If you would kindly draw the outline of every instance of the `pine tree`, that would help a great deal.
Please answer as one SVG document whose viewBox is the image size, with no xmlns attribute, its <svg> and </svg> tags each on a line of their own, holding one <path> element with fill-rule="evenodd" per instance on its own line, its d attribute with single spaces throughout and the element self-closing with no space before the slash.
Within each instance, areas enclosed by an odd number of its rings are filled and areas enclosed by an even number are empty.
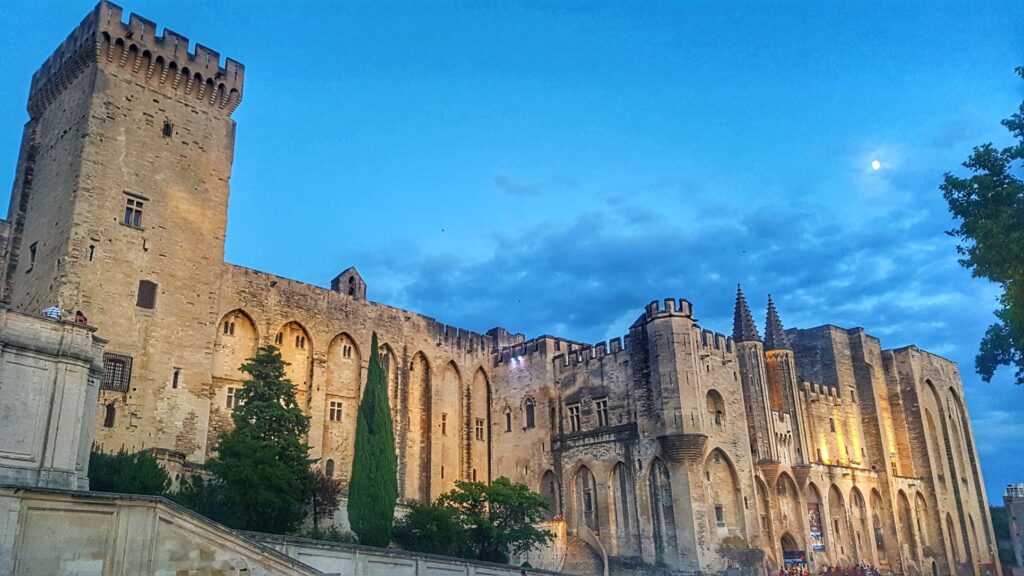
<svg viewBox="0 0 1024 576">
<path fill-rule="evenodd" d="M 222 486 L 222 504 L 225 516 L 221 521 L 235 528 L 265 532 L 282 533 L 293 529 L 303 520 L 312 485 L 311 461 L 308 457 L 309 448 L 304 439 L 309 429 L 309 419 L 297 405 L 293 384 L 285 376 L 285 362 L 275 346 L 264 346 L 240 368 L 251 377 L 237 393 L 239 404 L 232 413 L 234 429 L 222 435 L 217 446 L 217 457 L 208 462 L 208 467 Z"/>
<path fill-rule="evenodd" d="M 366 384 L 358 412 L 354 455 L 349 487 L 348 516 L 352 529 L 358 536 L 361 544 L 379 547 L 387 547 L 391 538 L 394 510 L 398 494 L 397 479 L 397 466 L 391 414 L 388 402 L 386 378 L 380 362 L 377 336 L 375 331 L 372 336 L 371 353 Z"/>
</svg>

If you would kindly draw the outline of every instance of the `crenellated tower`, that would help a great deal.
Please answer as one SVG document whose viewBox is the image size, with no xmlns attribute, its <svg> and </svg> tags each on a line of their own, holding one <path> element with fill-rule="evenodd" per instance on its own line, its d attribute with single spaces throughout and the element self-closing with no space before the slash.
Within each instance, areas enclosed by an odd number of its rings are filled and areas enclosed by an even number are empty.
<svg viewBox="0 0 1024 576">
<path fill-rule="evenodd" d="M 191 51 L 189 40 L 134 14 L 124 23 L 120 6 L 102 0 L 32 77 L 21 151 L 9 210 L 10 240 L 4 255 L 3 295 L 14 308 L 34 313 L 54 304 L 71 313 L 80 309 L 108 342 L 101 399 L 111 414 L 98 428 L 97 441 L 123 443 L 128 450 L 154 446 L 172 449 L 199 460 L 205 457 L 214 329 L 217 323 L 235 124 L 231 116 L 243 96 L 244 66 L 198 44 Z"/>
<path fill-rule="evenodd" d="M 733 336 L 740 373 L 752 455 L 755 462 L 762 461 L 778 461 L 774 422 L 770 417 L 770 407 L 763 345 L 741 287 L 738 284 L 734 316 Z"/>
</svg>

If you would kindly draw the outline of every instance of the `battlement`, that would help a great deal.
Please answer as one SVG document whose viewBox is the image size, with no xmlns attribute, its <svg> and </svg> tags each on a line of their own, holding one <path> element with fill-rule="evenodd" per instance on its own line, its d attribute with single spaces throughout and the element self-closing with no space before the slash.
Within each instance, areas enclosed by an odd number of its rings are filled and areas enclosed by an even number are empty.
<svg viewBox="0 0 1024 576">
<path fill-rule="evenodd" d="M 732 337 L 706 329 L 700 329 L 700 344 L 703 349 L 714 350 L 730 353 L 734 352 L 734 342 Z"/>
<path fill-rule="evenodd" d="M 569 350 L 562 354 L 557 355 L 553 360 L 557 366 L 562 368 L 575 366 L 579 364 L 585 364 L 591 361 L 600 361 L 607 355 L 615 356 L 621 352 L 628 352 L 630 338 L 628 335 L 622 338 L 614 338 L 606 342 L 600 342 L 596 344 L 583 346 Z"/>
<path fill-rule="evenodd" d="M 191 51 L 189 39 L 165 28 L 160 35 L 155 23 L 135 14 L 130 15 L 128 22 L 122 22 L 123 10 L 118 5 L 102 0 L 35 73 L 31 84 L 28 108 L 30 115 L 35 119 L 91 62 L 132 73 L 143 83 L 156 87 L 179 98 L 230 115 L 241 102 L 245 66 L 229 58 L 222 65 L 219 53 L 197 43 Z"/>
<path fill-rule="evenodd" d="M 657 300 L 651 302 L 646 306 L 642 319 L 648 321 L 657 317 L 672 316 L 679 316 L 692 318 L 692 306 L 689 301 L 681 298 L 680 299 L 666 298 L 663 303 Z"/>
<path fill-rule="evenodd" d="M 485 353 L 490 350 L 491 336 L 482 334 L 469 330 L 441 323 L 433 319 L 429 319 L 432 332 L 437 339 L 438 346 L 444 345 L 456 350 L 464 350 L 470 353 Z"/>
<path fill-rule="evenodd" d="M 828 385 L 810 382 L 802 379 L 799 386 L 810 399 L 821 399 L 842 400 L 836 389 Z"/>
</svg>

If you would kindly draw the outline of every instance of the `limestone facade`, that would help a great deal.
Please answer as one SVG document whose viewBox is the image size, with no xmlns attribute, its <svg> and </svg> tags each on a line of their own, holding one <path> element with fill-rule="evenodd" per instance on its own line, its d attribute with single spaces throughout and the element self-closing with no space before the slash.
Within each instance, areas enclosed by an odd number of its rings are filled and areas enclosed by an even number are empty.
<svg viewBox="0 0 1024 576">
<path fill-rule="evenodd" d="M 34 76 L 8 220 L 0 230 L 4 251 L 3 296 L 15 308 L 35 313 L 52 304 L 84 312 L 108 344 L 95 435 L 106 450 L 156 448 L 178 452 L 188 461 L 201 464 L 226 426 L 243 378 L 237 367 L 260 345 L 277 345 L 290 365 L 289 375 L 312 420 L 309 441 L 322 469 L 344 481 L 350 472 L 354 417 L 367 366 L 372 331 L 379 335 L 395 422 L 402 499 L 433 499 L 462 479 L 510 478 L 526 483 L 549 498 L 553 515 L 564 515 L 570 536 L 589 542 L 615 564 L 694 570 L 723 568 L 718 545 L 731 535 L 766 550 L 770 566 L 781 563 L 783 551 L 806 550 L 813 566 L 864 561 L 908 574 L 981 574 L 998 572 L 989 514 L 957 365 L 914 347 L 887 351 L 861 329 L 830 327 L 784 331 L 772 305 L 763 342 L 740 294 L 733 337 L 708 332 L 695 322 L 690 302 L 674 298 L 648 304 L 624 338 L 592 346 L 553 336 L 527 338 L 496 328 L 483 334 L 443 324 L 429 317 L 367 300 L 367 285 L 354 268 L 343 271 L 328 289 L 225 263 L 223 257 L 235 127 L 231 115 L 243 96 L 244 66 L 215 52 L 132 14 L 125 24 L 121 7 L 101 1 Z"/>
<path fill-rule="evenodd" d="M 89 449 L 94 433 L 93 418 L 103 371 L 102 360 L 103 340 L 94 335 L 96 329 L 71 322 L 26 315 L 0 306 L 0 484 L 48 488 L 88 490 Z"/>
</svg>

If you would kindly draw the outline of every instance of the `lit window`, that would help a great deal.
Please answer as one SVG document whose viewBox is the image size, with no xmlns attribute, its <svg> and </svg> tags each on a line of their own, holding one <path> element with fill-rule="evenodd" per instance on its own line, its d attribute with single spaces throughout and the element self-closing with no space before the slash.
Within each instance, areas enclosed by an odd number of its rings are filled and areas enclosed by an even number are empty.
<svg viewBox="0 0 1024 576">
<path fill-rule="evenodd" d="M 123 221 L 124 225 L 136 228 L 141 228 L 141 223 L 142 213 L 144 205 L 144 201 L 141 199 L 133 197 L 127 197 L 126 202 Z"/>
<path fill-rule="evenodd" d="M 475 419 L 475 434 L 476 440 L 480 441 L 484 441 L 484 420 L 479 418 Z"/>
<path fill-rule="evenodd" d="M 571 432 L 578 432 L 581 428 L 580 409 L 580 405 L 573 405 L 568 407 L 569 415 L 569 420 L 570 428 Z"/>
<path fill-rule="evenodd" d="M 607 399 L 601 399 L 594 402 L 597 415 L 599 427 L 604 427 L 609 425 L 608 412 L 608 403 Z"/>
<path fill-rule="evenodd" d="M 338 401 L 329 401 L 329 421 L 336 422 L 342 422 L 342 403 Z"/>
<path fill-rule="evenodd" d="M 232 410 L 239 405 L 239 400 L 236 393 L 240 390 L 236 387 L 227 387 L 226 398 L 226 408 Z"/>
</svg>

